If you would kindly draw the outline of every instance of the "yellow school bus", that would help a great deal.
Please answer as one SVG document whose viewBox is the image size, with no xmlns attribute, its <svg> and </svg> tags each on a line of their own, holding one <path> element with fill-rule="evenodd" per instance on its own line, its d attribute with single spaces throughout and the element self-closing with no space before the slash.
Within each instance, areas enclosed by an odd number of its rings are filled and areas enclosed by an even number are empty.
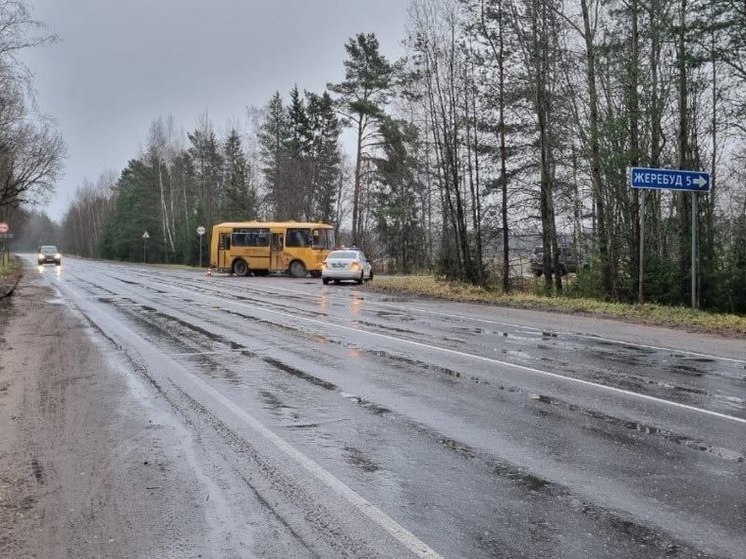
<svg viewBox="0 0 746 559">
<path fill-rule="evenodd" d="M 288 273 L 295 277 L 304 277 L 309 273 L 314 277 L 320 277 L 323 261 L 334 247 L 334 229 L 332 224 L 290 221 L 284 222 L 268 222 L 250 221 L 248 222 L 231 222 L 214 225 L 212 231 L 210 255 L 210 266 L 220 272 L 228 272 L 240 276 L 246 276 L 251 273 L 255 275 L 267 275 L 272 272 Z"/>
</svg>

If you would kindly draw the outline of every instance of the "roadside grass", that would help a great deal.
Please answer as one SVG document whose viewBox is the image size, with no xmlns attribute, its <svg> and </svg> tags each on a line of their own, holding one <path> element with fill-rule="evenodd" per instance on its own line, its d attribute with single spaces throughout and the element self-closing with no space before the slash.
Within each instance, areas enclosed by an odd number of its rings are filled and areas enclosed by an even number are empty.
<svg viewBox="0 0 746 559">
<path fill-rule="evenodd" d="M 746 316 L 714 313 L 682 307 L 673 307 L 650 304 L 629 304 L 563 296 L 551 297 L 538 294 L 542 280 L 527 278 L 510 294 L 504 294 L 498 289 L 492 290 L 468 284 L 437 279 L 432 276 L 418 275 L 414 276 L 377 276 L 374 282 L 367 284 L 367 289 L 395 294 L 421 296 L 461 302 L 482 303 L 508 307 L 595 316 L 651 325 L 655 325 L 739 337 L 746 335 Z"/>
<path fill-rule="evenodd" d="M 21 260 L 11 257 L 9 261 L 5 262 L 0 262 L 0 297 L 4 297 L 12 292 L 17 284 L 22 274 L 23 264 Z"/>
</svg>

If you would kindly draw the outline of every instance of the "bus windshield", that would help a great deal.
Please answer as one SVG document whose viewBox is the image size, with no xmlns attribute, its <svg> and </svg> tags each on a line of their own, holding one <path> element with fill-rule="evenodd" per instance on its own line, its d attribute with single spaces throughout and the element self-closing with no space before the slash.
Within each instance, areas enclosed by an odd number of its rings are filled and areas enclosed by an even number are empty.
<svg viewBox="0 0 746 559">
<path fill-rule="evenodd" d="M 334 230 L 330 229 L 312 229 L 312 248 L 317 248 L 322 249 L 331 250 L 335 247 L 334 236 Z"/>
</svg>

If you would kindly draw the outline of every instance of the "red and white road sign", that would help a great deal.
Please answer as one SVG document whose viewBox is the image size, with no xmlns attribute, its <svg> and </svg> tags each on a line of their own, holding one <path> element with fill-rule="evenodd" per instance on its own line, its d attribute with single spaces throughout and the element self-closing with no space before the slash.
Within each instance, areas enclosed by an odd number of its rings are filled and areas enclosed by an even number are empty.
<svg viewBox="0 0 746 559">
<path fill-rule="evenodd" d="M 0 234 L 9 232 L 10 228 L 8 224 L 4 222 L 0 222 Z"/>
</svg>

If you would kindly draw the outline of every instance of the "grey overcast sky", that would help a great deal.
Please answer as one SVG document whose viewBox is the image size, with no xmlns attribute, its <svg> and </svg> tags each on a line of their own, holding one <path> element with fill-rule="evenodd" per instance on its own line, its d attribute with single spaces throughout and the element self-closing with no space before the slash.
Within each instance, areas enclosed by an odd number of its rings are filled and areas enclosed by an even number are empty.
<svg viewBox="0 0 746 559">
<path fill-rule="evenodd" d="M 407 0 L 27 0 L 34 17 L 62 39 L 54 45 L 38 48 L 24 58 L 35 75 L 34 83 L 39 110 L 55 118 L 69 150 L 64 175 L 58 183 L 56 196 L 44 208 L 51 218 L 60 221 L 85 177 L 94 182 L 106 168 L 119 174 L 129 159 L 135 157 L 146 140 L 150 124 L 159 117 L 173 115 L 178 129 L 191 130 L 205 111 L 219 133 L 231 122 L 245 123 L 247 106 L 263 107 L 276 90 L 285 98 L 293 86 L 321 93 L 327 84 L 344 78 L 345 42 L 359 32 L 374 32 L 380 40 L 382 52 L 392 60 L 404 54 L 401 45 L 405 30 Z"/>
</svg>

